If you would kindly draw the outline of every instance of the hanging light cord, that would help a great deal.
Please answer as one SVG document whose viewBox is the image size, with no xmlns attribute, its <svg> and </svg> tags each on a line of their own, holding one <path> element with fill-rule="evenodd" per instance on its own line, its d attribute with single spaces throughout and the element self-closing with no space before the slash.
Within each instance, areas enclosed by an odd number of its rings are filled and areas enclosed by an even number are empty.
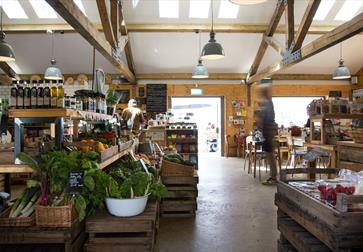
<svg viewBox="0 0 363 252">
<path fill-rule="evenodd" d="M 54 60 L 54 31 L 51 31 L 51 41 L 52 39 L 51 46 L 51 53 L 52 57 L 51 60 Z"/>
<path fill-rule="evenodd" d="M 3 31 L 3 1 L 1 0 L 1 7 L 0 20 L 1 30 L 0 35 L 0 39 L 4 40 L 5 38 L 5 33 Z"/>
<path fill-rule="evenodd" d="M 342 43 L 340 43 L 340 60 L 342 60 Z"/>
<path fill-rule="evenodd" d="M 215 0 L 211 0 L 211 7 L 212 21 L 212 33 L 214 30 L 214 18 L 213 15 L 214 17 L 213 12 L 213 1 Z"/>
<path fill-rule="evenodd" d="M 198 44 L 199 51 L 198 60 L 201 60 L 200 56 L 201 58 L 201 32 L 202 31 L 198 30 L 199 36 L 199 46 Z"/>
</svg>

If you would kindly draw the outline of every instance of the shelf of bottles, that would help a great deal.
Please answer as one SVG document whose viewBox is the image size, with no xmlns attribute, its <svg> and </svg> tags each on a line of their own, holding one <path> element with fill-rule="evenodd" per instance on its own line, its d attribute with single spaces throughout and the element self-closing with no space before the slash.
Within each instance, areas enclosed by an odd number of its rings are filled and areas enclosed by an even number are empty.
<svg viewBox="0 0 363 252">
<path fill-rule="evenodd" d="M 56 109 L 67 109 L 68 112 L 72 110 L 76 111 L 93 113 L 106 114 L 107 110 L 105 95 L 100 93 L 97 93 L 91 90 L 78 90 L 74 96 L 69 96 L 65 95 L 63 80 L 42 80 L 38 81 L 34 80 L 30 82 L 22 81 L 13 81 L 10 93 L 10 111 L 15 111 L 24 112 L 24 110 L 33 110 L 31 111 L 39 110 L 38 115 L 41 110 L 45 110 L 51 115 L 55 116 L 54 111 Z"/>
</svg>

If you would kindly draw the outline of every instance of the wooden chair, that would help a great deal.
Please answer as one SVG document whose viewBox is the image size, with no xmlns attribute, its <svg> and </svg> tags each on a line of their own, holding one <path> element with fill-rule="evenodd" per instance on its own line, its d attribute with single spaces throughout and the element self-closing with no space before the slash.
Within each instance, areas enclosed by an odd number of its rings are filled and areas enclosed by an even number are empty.
<svg viewBox="0 0 363 252">
<path fill-rule="evenodd" d="M 229 135 L 225 135 L 225 149 L 226 151 L 225 156 L 228 157 L 233 156 L 231 155 L 230 154 L 232 149 L 236 149 L 235 150 L 237 153 L 237 148 L 238 148 L 237 144 L 233 141 L 233 138 Z"/>
<path fill-rule="evenodd" d="M 296 145 L 293 137 L 289 137 L 287 138 L 290 152 L 289 151 L 289 156 L 288 160 L 286 164 L 286 168 L 287 170 L 289 165 L 293 167 L 293 170 L 295 170 L 299 162 L 300 163 L 301 163 L 303 159 L 303 156 L 307 154 L 307 150 L 301 146 L 300 145 Z M 293 175 L 294 171 L 292 174 Z"/>
<path fill-rule="evenodd" d="M 253 137 L 251 136 L 247 136 L 246 139 L 245 155 L 244 158 L 244 171 L 246 168 L 246 164 L 248 160 L 248 175 L 251 171 L 251 163 L 252 153 L 253 145 L 252 147 L 253 141 Z"/>
</svg>

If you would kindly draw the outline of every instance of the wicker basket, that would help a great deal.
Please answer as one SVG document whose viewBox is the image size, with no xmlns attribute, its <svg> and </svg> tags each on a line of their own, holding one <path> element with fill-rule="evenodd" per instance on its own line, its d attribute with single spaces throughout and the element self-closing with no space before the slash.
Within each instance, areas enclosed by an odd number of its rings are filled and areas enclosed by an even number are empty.
<svg viewBox="0 0 363 252">
<path fill-rule="evenodd" d="M 77 214 L 74 207 L 70 205 L 64 206 L 45 206 L 37 205 L 35 211 L 36 226 L 47 227 L 71 227 L 73 222 L 77 219 Z"/>
<path fill-rule="evenodd" d="M 35 217 L 34 212 L 31 216 L 27 217 L 23 217 L 9 218 L 9 214 L 10 214 L 11 209 L 10 207 L 8 208 L 0 214 L 0 226 L 3 227 L 25 227 L 34 226 L 35 224 Z"/>
<path fill-rule="evenodd" d="M 194 166 L 189 166 L 176 163 L 168 161 L 164 159 L 162 162 L 161 171 L 162 176 L 181 177 L 193 177 L 194 175 Z"/>
<path fill-rule="evenodd" d="M 350 131 L 350 136 L 354 139 L 352 140 L 356 143 L 363 143 L 363 129 L 355 129 Z"/>
</svg>

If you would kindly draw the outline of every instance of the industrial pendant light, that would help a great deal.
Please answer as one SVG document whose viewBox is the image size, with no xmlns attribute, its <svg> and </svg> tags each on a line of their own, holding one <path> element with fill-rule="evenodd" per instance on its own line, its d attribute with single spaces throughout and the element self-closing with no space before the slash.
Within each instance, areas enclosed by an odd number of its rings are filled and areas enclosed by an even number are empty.
<svg viewBox="0 0 363 252">
<path fill-rule="evenodd" d="M 208 78 L 208 71 L 206 67 L 202 64 L 202 61 L 200 57 L 201 53 L 200 51 L 201 47 L 201 31 L 197 31 L 198 34 L 199 32 L 199 43 L 198 47 L 199 49 L 198 60 L 198 64 L 193 68 L 192 77 L 192 78 L 199 79 Z"/>
<path fill-rule="evenodd" d="M 342 43 L 340 43 L 340 57 L 339 64 L 335 71 L 333 75 L 333 79 L 347 79 L 351 78 L 351 75 L 349 69 L 345 66 L 344 65 L 344 60 L 342 58 Z"/>
<path fill-rule="evenodd" d="M 228 0 L 231 2 L 238 5 L 251 5 L 258 4 L 268 1 L 266 0 Z"/>
<path fill-rule="evenodd" d="M 3 7 L 1 7 L 1 14 L 0 12 L 1 18 L 0 16 L 1 22 L 0 41 L 0 61 L 15 61 L 15 55 L 12 46 L 5 42 L 5 34 L 3 31 Z M 2 4 L 2 2 L 0 3 Z M 4 5 L 0 5 L 2 6 Z"/>
<path fill-rule="evenodd" d="M 213 14 L 213 0 L 211 2 L 212 21 L 212 25 L 210 35 L 210 39 L 208 43 L 204 46 L 201 55 L 201 59 L 204 60 L 214 60 L 223 58 L 225 56 L 223 48 L 221 45 L 222 44 L 217 43 L 215 39 L 215 33 L 213 28 L 214 23 Z"/>
<path fill-rule="evenodd" d="M 60 69 L 57 67 L 56 66 L 56 61 L 54 57 L 54 31 L 48 31 L 46 32 L 51 33 L 52 45 L 52 49 L 51 47 L 52 53 L 51 51 L 52 57 L 50 63 L 52 64 L 47 68 L 44 75 L 44 79 L 53 80 L 62 80 L 63 78 L 63 76 Z"/>
</svg>

